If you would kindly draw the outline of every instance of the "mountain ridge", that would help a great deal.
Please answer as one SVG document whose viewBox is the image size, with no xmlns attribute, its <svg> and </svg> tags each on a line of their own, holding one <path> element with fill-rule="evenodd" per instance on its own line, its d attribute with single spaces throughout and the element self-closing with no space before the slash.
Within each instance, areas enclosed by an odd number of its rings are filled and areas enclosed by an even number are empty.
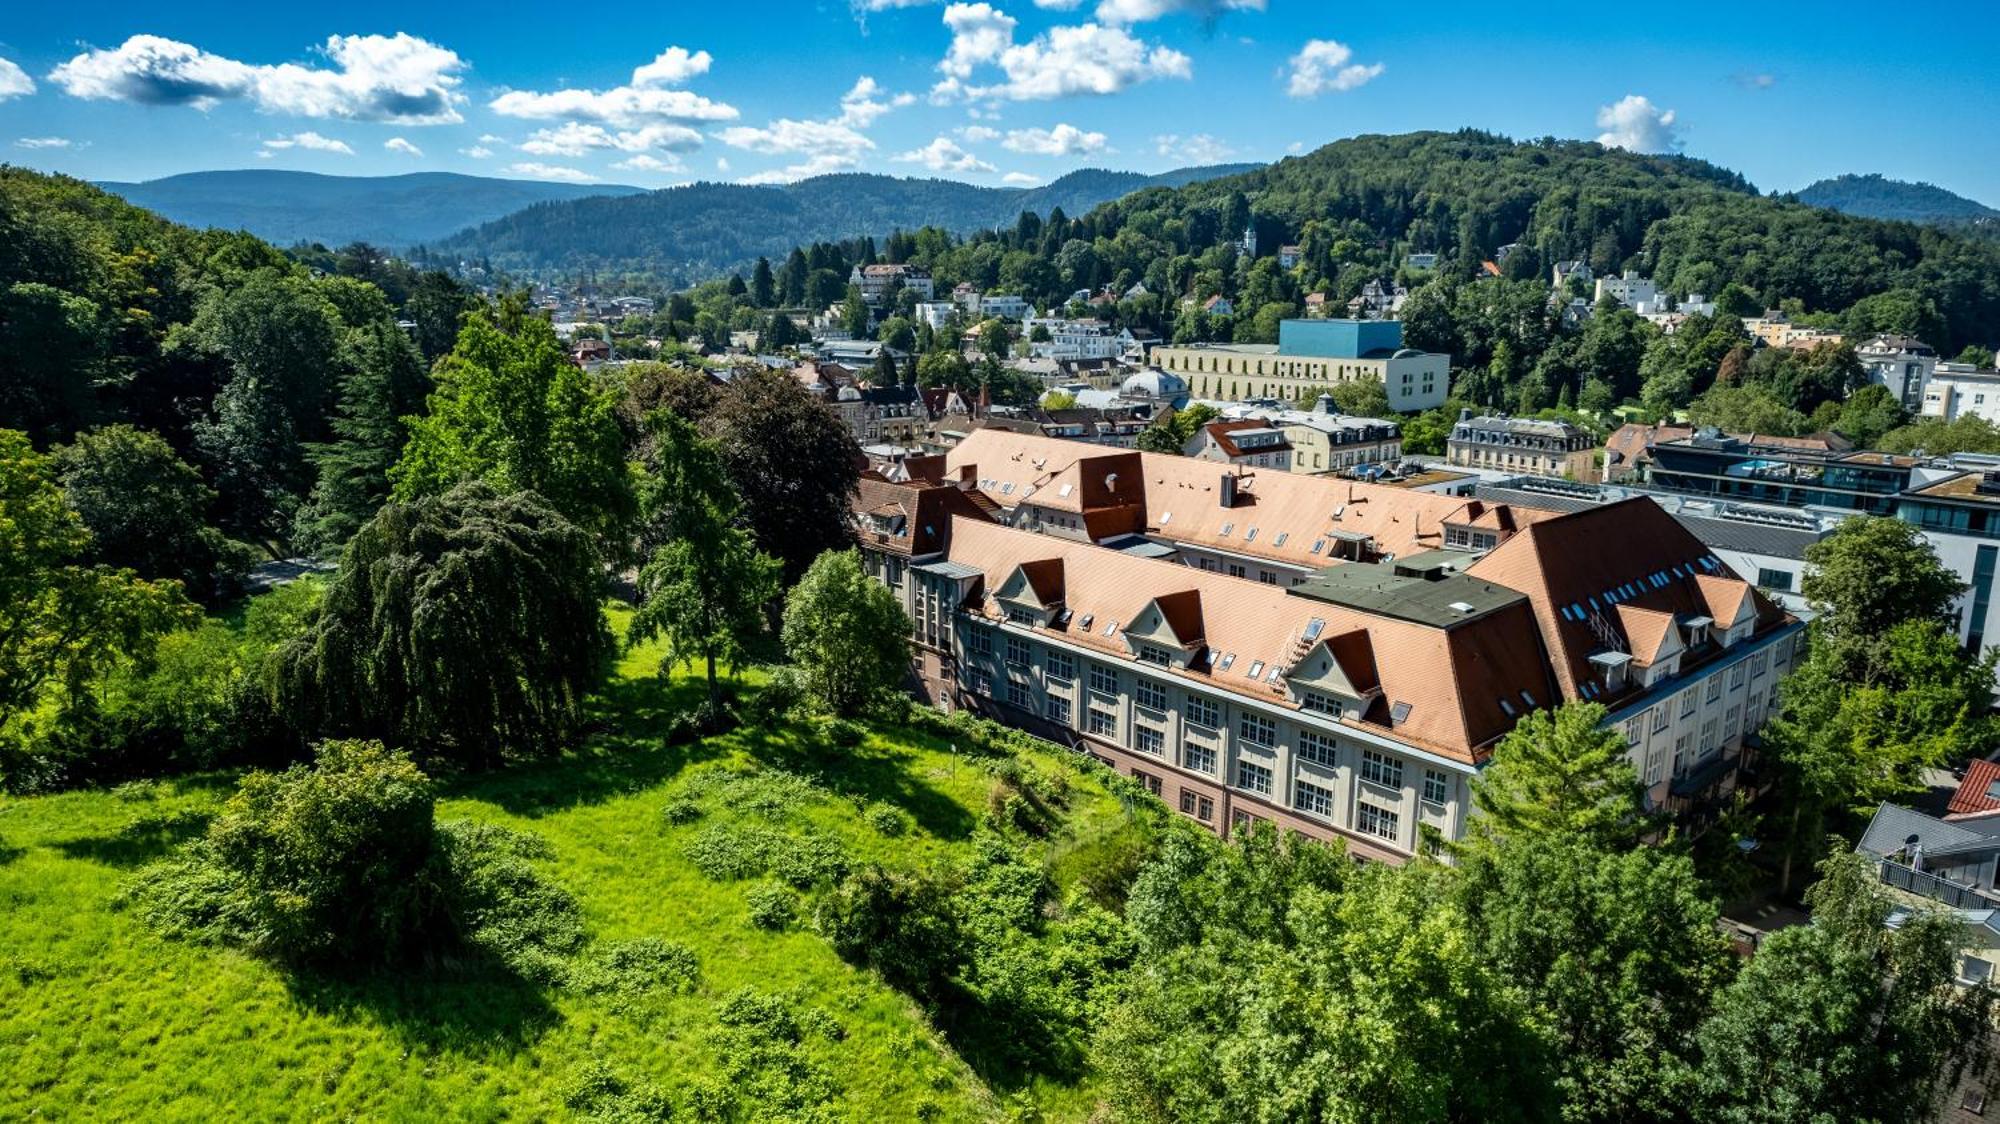
<svg viewBox="0 0 2000 1124">
<path fill-rule="evenodd" d="M 1795 193 L 1798 201 L 1860 217 L 1938 225 L 1991 222 L 2000 219 L 2000 210 L 1928 182 L 1895 180 L 1877 173 L 1849 174 L 1820 179 Z"/>
</svg>

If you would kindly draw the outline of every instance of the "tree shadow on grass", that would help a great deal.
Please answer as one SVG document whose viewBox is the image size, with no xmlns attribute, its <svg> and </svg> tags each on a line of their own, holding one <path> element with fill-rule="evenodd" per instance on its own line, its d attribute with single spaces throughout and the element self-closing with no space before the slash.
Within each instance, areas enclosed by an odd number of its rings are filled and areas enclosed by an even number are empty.
<svg viewBox="0 0 2000 1124">
<path fill-rule="evenodd" d="M 213 815 L 205 811 L 182 810 L 173 812 L 148 812 L 137 815 L 118 831 L 107 835 L 87 836 L 62 841 L 53 845 L 68 858 L 95 862 L 122 869 L 132 869 L 162 857 L 204 833 Z"/>
<path fill-rule="evenodd" d="M 838 794 L 894 805 L 906 811 L 925 832 L 945 840 L 967 839 L 978 825 L 975 816 L 950 795 L 929 784 L 916 774 L 912 753 L 865 744 L 851 748 L 833 745 L 811 735 L 787 736 L 778 731 L 745 728 L 736 735 L 746 750 L 763 763 L 811 777 Z"/>
<path fill-rule="evenodd" d="M 478 1057 L 504 1053 L 532 1044 L 561 1020 L 546 990 L 491 957 L 459 961 L 444 967 L 404 967 L 349 971 L 298 969 L 286 973 L 286 987 L 294 1000 L 312 1011 L 345 1021 L 368 1021 L 382 1026 L 413 1050 Z"/>
<path fill-rule="evenodd" d="M 709 739 L 671 747 L 664 742 L 675 717 L 691 709 L 706 693 L 701 684 L 683 680 L 669 684 L 650 678 L 613 680 L 588 706 L 594 732 L 581 748 L 549 760 L 516 766 L 497 773 L 467 777 L 452 787 L 453 794 L 491 801 L 512 814 L 537 817 L 641 791 L 675 775 L 692 764 L 722 755 L 724 748 Z"/>
<path fill-rule="evenodd" d="M 1039 1078 L 1070 1085 L 1082 1079 L 1086 1069 L 1084 1052 L 1078 1039 L 1044 1023 L 1040 1018 L 1004 1003 L 990 1003 L 953 982 L 932 1010 L 933 1021 L 954 1051 L 992 1090 L 1003 1095 L 1026 1088 Z"/>
</svg>

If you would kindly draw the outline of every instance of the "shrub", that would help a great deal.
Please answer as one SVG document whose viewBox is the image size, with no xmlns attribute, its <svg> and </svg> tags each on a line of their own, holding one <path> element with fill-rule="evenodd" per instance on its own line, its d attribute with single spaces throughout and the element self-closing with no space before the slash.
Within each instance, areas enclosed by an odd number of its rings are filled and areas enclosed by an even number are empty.
<svg viewBox="0 0 2000 1124">
<path fill-rule="evenodd" d="M 864 815 L 865 821 L 877 832 L 887 837 L 894 838 L 904 835 L 910 826 L 909 816 L 900 809 L 891 805 L 877 803 L 869 806 Z"/>
<path fill-rule="evenodd" d="M 651 937 L 611 944 L 602 950 L 579 972 L 577 981 L 583 990 L 593 993 L 614 993 L 628 998 L 659 991 L 683 992 L 692 990 L 699 976 L 699 962 L 693 951 L 681 943 Z"/>
<path fill-rule="evenodd" d="M 761 727 L 768 728 L 780 725 L 808 708 L 811 700 L 804 677 L 795 667 L 781 667 L 773 673 L 767 682 L 745 706 L 746 720 Z"/>
<path fill-rule="evenodd" d="M 896 873 L 872 865 L 855 873 L 818 901 L 814 920 L 818 931 L 828 938 L 837 953 L 852 963 L 874 967 L 889 983 L 923 999 L 937 1000 L 950 980 L 966 963 L 966 941 L 951 901 L 953 887 L 934 875 Z"/>
<path fill-rule="evenodd" d="M 714 824 L 705 828 L 683 846 L 683 854 L 705 877 L 718 880 L 742 879 L 760 875 L 768 869 L 774 833 L 765 829 L 727 824 Z"/>
<path fill-rule="evenodd" d="M 548 854 L 537 838 L 490 825 L 434 822 L 432 783 L 405 757 L 371 741 L 323 743 L 312 766 L 247 775 L 203 836 L 140 874 L 123 897 L 168 937 L 235 944 L 295 964 L 401 963 L 468 951 L 489 955 L 530 978 L 549 983 L 560 976 L 561 958 L 582 944 L 581 910 L 572 896 L 542 880 L 530 863 Z"/>
<path fill-rule="evenodd" d="M 796 917 L 798 897 L 794 891 L 780 883 L 764 882 L 752 887 L 745 895 L 751 921 L 760 928 L 777 931 L 787 928 Z"/>
<path fill-rule="evenodd" d="M 669 826 L 678 826 L 693 822 L 701 817 L 703 813 L 699 803 L 685 796 L 677 796 L 669 799 L 662 809 L 662 817 Z"/>
<path fill-rule="evenodd" d="M 845 1035 L 835 1020 L 814 1008 L 795 1012 L 793 1001 L 744 987 L 728 996 L 717 1009 L 716 1048 L 741 1118 L 831 1122 L 835 1118 L 829 1108 L 836 1089 L 829 1073 L 805 1049 L 808 1036 L 837 1038 Z"/>
<path fill-rule="evenodd" d="M 835 746 L 846 749 L 851 749 L 860 746 L 867 736 L 867 729 L 861 724 L 851 720 L 842 718 L 830 718 L 822 723 L 821 729 L 828 742 Z"/>
<path fill-rule="evenodd" d="M 849 860 L 845 848 L 837 839 L 823 834 L 801 837 L 781 837 L 771 852 L 771 870 L 780 878 L 798 888 L 805 889 L 838 880 L 848 872 Z"/>
<path fill-rule="evenodd" d="M 671 1102 L 656 1088 L 648 1084 L 629 1082 L 599 1061 L 591 1060 L 574 1071 L 563 1084 L 563 1104 L 581 1119 L 608 1124 L 648 1124 L 670 1120 L 674 1115 Z"/>
</svg>

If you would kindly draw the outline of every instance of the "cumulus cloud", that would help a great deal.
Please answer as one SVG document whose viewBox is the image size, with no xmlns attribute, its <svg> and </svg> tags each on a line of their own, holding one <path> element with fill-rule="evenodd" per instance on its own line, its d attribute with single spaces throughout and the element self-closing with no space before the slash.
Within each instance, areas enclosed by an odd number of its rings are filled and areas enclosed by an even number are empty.
<svg viewBox="0 0 2000 1124">
<path fill-rule="evenodd" d="M 751 185 L 792 183 L 810 177 L 851 170 L 858 164 L 858 157 L 847 153 L 827 152 L 814 155 L 803 161 L 782 167 L 759 172 L 742 178 L 738 182 Z"/>
<path fill-rule="evenodd" d="M 589 173 L 577 168 L 532 162 L 510 164 L 506 170 L 510 173 L 527 178 L 557 182 L 580 183 L 594 182 L 597 178 Z"/>
<path fill-rule="evenodd" d="M 484 159 L 493 156 L 493 150 L 483 145 L 475 145 L 459 150 L 463 155 L 476 159 Z"/>
<path fill-rule="evenodd" d="M 1680 130 L 1675 111 L 1658 109 L 1646 96 L 1631 94 L 1610 105 L 1599 107 L 1595 121 L 1602 132 L 1595 138 L 1599 144 L 1645 153 L 1669 152 L 1678 149 L 1680 142 Z"/>
<path fill-rule="evenodd" d="M 1358 88 L 1381 74 L 1385 68 L 1384 63 L 1358 64 L 1352 62 L 1353 52 L 1349 46 L 1333 40 L 1312 39 L 1307 41 L 1300 51 L 1289 59 L 1289 79 L 1286 92 L 1293 98 L 1312 98 L 1326 92 L 1344 92 Z"/>
<path fill-rule="evenodd" d="M 1171 14 L 1184 13 L 1196 16 L 1205 22 L 1212 23 L 1227 11 L 1264 11 L 1267 0 L 1101 0 L 1095 14 L 1100 23 L 1129 24 L 1158 19 Z"/>
<path fill-rule="evenodd" d="M 299 116 L 423 125 L 455 123 L 463 120 L 455 107 L 465 99 L 458 91 L 466 64 L 455 52 L 404 32 L 394 35 L 330 36 L 319 50 L 332 66 L 318 67 L 296 64 L 254 65 L 207 52 L 187 43 L 152 35 L 134 35 L 116 48 L 88 50 L 57 66 L 49 77 L 69 95 L 80 98 L 205 109 L 225 100 L 245 99 L 266 112 Z"/>
<path fill-rule="evenodd" d="M 1042 181 L 1040 177 L 1017 171 L 1006 173 L 1002 178 L 1003 182 L 1009 185 L 1026 187 L 1039 185 Z"/>
<path fill-rule="evenodd" d="M 1082 94 L 1109 95 L 1150 79 L 1191 77 L 1191 62 L 1187 55 L 1160 44 L 1147 44 L 1120 27 L 1093 23 L 1051 28 L 1026 43 L 1014 44 L 1012 36 L 1018 22 L 985 3 L 955 3 L 945 9 L 944 21 L 954 37 L 937 69 L 945 76 L 932 88 L 931 101 L 942 104 L 959 99 L 1041 100 Z M 982 86 L 972 80 L 981 66 L 998 67 L 1006 80 Z"/>
<path fill-rule="evenodd" d="M 0 57 L 0 101 L 33 93 L 36 87 L 32 79 L 21 67 L 9 60 Z"/>
<path fill-rule="evenodd" d="M 557 127 L 538 129 L 519 145 L 520 149 L 533 155 L 576 157 L 593 150 L 613 150 L 636 153 L 657 150 L 675 152 L 693 151 L 702 144 L 701 134 L 686 126 L 668 123 L 657 123 L 630 130 L 615 131 L 596 124 L 567 122 Z"/>
<path fill-rule="evenodd" d="M 1186 136 L 1175 134 L 1156 135 L 1154 139 L 1156 153 L 1186 166 L 1206 165 L 1221 162 L 1233 155 L 1235 150 L 1214 136 L 1205 133 Z"/>
<path fill-rule="evenodd" d="M 610 165 L 613 169 L 654 173 L 678 173 L 686 170 L 679 160 L 671 156 L 665 159 L 642 153 Z"/>
<path fill-rule="evenodd" d="M 420 157 L 424 154 L 417 145 L 402 137 L 395 137 L 384 141 L 384 148 L 390 151 L 402 153 L 414 157 Z"/>
<path fill-rule="evenodd" d="M 53 136 L 45 137 L 25 137 L 15 140 L 16 147 L 32 150 L 57 149 L 66 149 L 79 146 L 69 138 Z"/>
<path fill-rule="evenodd" d="M 1107 146 L 1107 137 L 1103 132 L 1086 131 L 1065 122 L 1049 129 L 1028 128 L 1009 131 L 1002 143 L 1003 147 L 1013 152 L 1053 156 L 1062 156 L 1104 152 Z"/>
<path fill-rule="evenodd" d="M 708 69 L 712 61 L 706 50 L 690 54 L 682 48 L 671 47 L 650 62 L 635 69 L 630 84 L 602 90 L 568 89 L 544 92 L 508 91 L 490 101 L 489 108 L 504 116 L 528 119 L 563 119 L 592 122 L 627 128 L 653 122 L 716 122 L 736 119 L 740 114 L 734 107 L 673 86 Z"/>
<path fill-rule="evenodd" d="M 874 143 L 854 129 L 837 121 L 777 119 L 762 127 L 736 126 L 722 129 L 714 135 L 729 146 L 765 154 L 824 153 L 854 153 L 875 148 Z"/>
<path fill-rule="evenodd" d="M 866 128 L 894 108 L 906 107 L 915 101 L 915 96 L 906 92 L 887 96 L 874 78 L 864 75 L 857 79 L 856 84 L 841 98 L 839 123 L 856 128 Z"/>
<path fill-rule="evenodd" d="M 678 85 L 693 77 L 707 73 L 713 61 L 709 52 L 702 50 L 691 53 L 676 44 L 666 49 L 651 62 L 634 69 L 632 80 L 633 86 L 649 88 Z"/>
<path fill-rule="evenodd" d="M 343 141 L 327 137 L 312 131 L 303 131 L 290 136 L 282 136 L 263 141 L 261 146 L 268 151 L 298 149 L 333 153 L 350 156 L 354 155 L 352 148 Z"/>
<path fill-rule="evenodd" d="M 996 171 L 995 166 L 964 150 L 948 137 L 938 136 L 926 146 L 897 155 L 893 159 L 899 162 L 918 163 L 933 171 L 967 173 Z"/>
</svg>

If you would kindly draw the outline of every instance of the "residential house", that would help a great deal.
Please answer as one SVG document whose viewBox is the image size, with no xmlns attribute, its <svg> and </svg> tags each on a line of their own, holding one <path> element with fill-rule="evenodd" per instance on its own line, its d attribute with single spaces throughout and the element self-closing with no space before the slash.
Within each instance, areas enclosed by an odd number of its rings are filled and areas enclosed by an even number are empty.
<svg viewBox="0 0 2000 1124">
<path fill-rule="evenodd" d="M 922 267 L 905 264 L 873 264 L 854 266 L 850 273 L 849 284 L 857 286 L 863 301 L 873 307 L 888 303 L 891 293 L 899 287 L 913 292 L 920 302 L 931 300 L 933 293 L 933 280 L 929 272 Z"/>
<path fill-rule="evenodd" d="M 1279 267 L 1285 270 L 1289 270 L 1295 267 L 1301 259 L 1302 251 L 1299 246 L 1290 244 L 1280 246 L 1277 256 Z"/>
<path fill-rule="evenodd" d="M 1603 301 L 1607 296 L 1639 314 L 1668 311 L 1661 303 L 1657 285 L 1650 279 L 1639 277 L 1634 271 L 1626 270 L 1621 276 L 1596 278 L 1592 304 Z"/>
<path fill-rule="evenodd" d="M 1990 423 L 2000 424 L 2000 370 L 1979 368 L 1971 364 L 1938 360 L 1925 387 L 1922 415 L 1951 421 L 1963 416 L 1976 416 Z"/>
<path fill-rule="evenodd" d="M 1212 316 L 1234 316 L 1233 302 L 1218 293 L 1208 298 L 1201 306 L 1203 311 Z"/>
<path fill-rule="evenodd" d="M 1587 431 L 1564 421 L 1517 418 L 1501 415 L 1473 417 L 1469 409 L 1463 409 L 1447 440 L 1446 463 L 1456 467 L 1492 469 L 1581 480 L 1591 478 L 1596 442 Z"/>
<path fill-rule="evenodd" d="M 1891 334 L 1878 334 L 1855 349 L 1871 383 L 1887 387 L 1911 413 L 1920 412 L 1925 398 L 1925 391 L 1938 361 L 1936 351 L 1922 340 Z"/>
<path fill-rule="evenodd" d="M 1592 285 L 1595 280 L 1595 275 L 1588 263 L 1580 260 L 1568 260 L 1555 263 L 1551 272 L 1551 287 L 1560 292 L 1567 291 L 1570 280 L 1575 279 L 1586 285 Z"/>
<path fill-rule="evenodd" d="M 1268 468 L 1290 472 L 1292 462 L 1292 448 L 1283 431 L 1262 420 L 1247 419 L 1211 422 L 1202 426 L 1189 440 L 1182 453 L 1194 459 L 1246 467 Z"/>
</svg>

